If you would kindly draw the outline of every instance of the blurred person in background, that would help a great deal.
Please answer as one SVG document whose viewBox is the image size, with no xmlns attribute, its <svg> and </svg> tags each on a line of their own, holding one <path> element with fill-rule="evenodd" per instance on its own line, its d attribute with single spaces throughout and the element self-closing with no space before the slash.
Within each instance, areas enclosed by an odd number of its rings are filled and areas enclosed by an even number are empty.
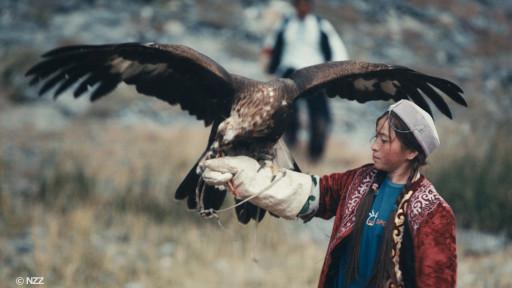
<svg viewBox="0 0 512 288">
<path fill-rule="evenodd" d="M 265 72 L 280 77 L 288 77 L 297 69 L 329 61 L 339 61 L 348 59 L 347 51 L 343 42 L 329 21 L 313 13 L 313 0 L 292 0 L 296 14 L 290 17 L 285 17 L 272 34 L 266 38 L 261 53 L 269 59 Z M 305 99 L 309 118 L 309 145 L 308 150 L 311 161 L 317 161 L 322 156 L 327 138 L 331 119 L 331 115 L 327 97 L 321 92 Z M 285 141 L 291 148 L 297 144 L 297 137 L 300 127 L 300 121 L 298 111 L 298 101 L 295 101 L 290 124 L 285 134 Z"/>
<path fill-rule="evenodd" d="M 256 160 L 245 156 L 227 157 L 209 160 L 204 163 L 203 177 L 210 185 L 225 185 L 231 180 L 238 199 L 246 199 L 275 215 L 288 219 L 301 218 L 306 222 L 315 217 L 327 219 L 335 217 L 332 231 L 318 287 L 455 287 L 457 266 L 455 227 L 455 218 L 451 208 L 425 176 L 420 173 L 420 168 L 426 164 L 427 157 L 441 144 L 431 116 L 411 101 L 401 100 L 388 108 L 376 121 L 376 132 L 371 148 L 373 162 L 351 170 L 319 177 L 280 168 L 274 181 L 275 171 L 269 166 L 262 168 Z"/>
</svg>

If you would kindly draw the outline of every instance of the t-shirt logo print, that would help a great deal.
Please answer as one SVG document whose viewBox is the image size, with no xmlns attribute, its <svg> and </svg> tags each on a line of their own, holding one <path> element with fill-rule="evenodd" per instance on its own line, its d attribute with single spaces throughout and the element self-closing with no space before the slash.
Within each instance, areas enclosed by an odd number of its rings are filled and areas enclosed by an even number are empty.
<svg viewBox="0 0 512 288">
<path fill-rule="evenodd" d="M 366 223 L 368 226 L 373 226 L 375 223 L 378 216 L 379 212 L 377 212 L 372 209 L 372 211 L 370 212 L 368 217 Z"/>
</svg>

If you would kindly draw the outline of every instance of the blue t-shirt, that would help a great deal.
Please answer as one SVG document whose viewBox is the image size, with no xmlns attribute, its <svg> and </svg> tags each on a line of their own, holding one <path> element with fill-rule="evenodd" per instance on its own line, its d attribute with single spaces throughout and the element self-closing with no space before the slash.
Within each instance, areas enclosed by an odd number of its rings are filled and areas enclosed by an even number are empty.
<svg viewBox="0 0 512 288">
<path fill-rule="evenodd" d="M 341 247 L 337 281 L 335 287 L 340 288 L 345 288 L 366 287 L 374 272 L 374 267 L 382 236 L 384 232 L 385 225 L 393 211 L 396 209 L 396 201 L 403 189 L 404 184 L 395 184 L 386 178 L 381 185 L 375 197 L 360 238 L 360 251 L 358 273 L 358 277 L 352 281 L 347 286 L 346 279 L 346 273 L 349 259 L 352 252 L 352 248 L 348 241 L 344 241 Z"/>
</svg>

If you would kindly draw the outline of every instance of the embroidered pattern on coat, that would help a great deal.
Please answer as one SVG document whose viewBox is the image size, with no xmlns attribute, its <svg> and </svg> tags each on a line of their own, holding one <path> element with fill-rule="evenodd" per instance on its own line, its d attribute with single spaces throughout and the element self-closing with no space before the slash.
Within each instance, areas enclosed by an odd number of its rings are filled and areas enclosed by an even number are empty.
<svg viewBox="0 0 512 288">
<path fill-rule="evenodd" d="M 393 270 L 394 270 L 397 283 L 391 283 L 395 285 L 390 285 L 390 287 L 404 288 L 403 278 L 403 274 L 399 264 L 400 256 L 400 249 L 402 245 L 404 230 L 405 219 L 405 215 L 407 212 L 407 203 L 409 203 L 411 195 L 413 194 L 413 190 L 409 190 L 403 197 L 398 206 L 394 219 L 394 224 L 392 236 L 393 238 L 392 255 Z"/>
<path fill-rule="evenodd" d="M 418 228 L 421 222 L 427 215 L 433 211 L 435 207 L 439 204 L 442 199 L 441 198 L 433 186 L 429 181 L 424 181 L 420 185 L 416 191 L 412 196 L 409 203 L 410 207 L 408 210 L 408 217 L 410 224 L 414 231 Z"/>
<path fill-rule="evenodd" d="M 373 182 L 375 176 L 377 172 L 377 170 L 370 167 L 369 168 L 360 170 L 357 174 L 362 173 L 362 176 L 356 175 L 354 179 L 358 179 L 360 181 L 353 181 L 348 189 L 346 205 L 345 210 L 345 214 L 342 221 L 340 229 L 338 230 L 337 237 L 339 237 L 344 234 L 347 230 L 353 226 L 355 222 L 355 213 L 359 204 Z"/>
</svg>

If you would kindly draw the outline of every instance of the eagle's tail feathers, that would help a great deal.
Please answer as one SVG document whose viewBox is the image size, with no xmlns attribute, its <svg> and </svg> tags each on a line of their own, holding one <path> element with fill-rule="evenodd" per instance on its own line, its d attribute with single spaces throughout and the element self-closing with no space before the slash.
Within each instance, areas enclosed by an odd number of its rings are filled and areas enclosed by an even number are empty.
<svg viewBox="0 0 512 288">
<path fill-rule="evenodd" d="M 175 199 L 180 200 L 184 200 L 188 196 L 192 195 L 195 199 L 195 191 L 200 175 L 196 172 L 197 166 L 199 162 L 197 162 L 188 173 L 178 187 L 175 193 Z"/>
</svg>

